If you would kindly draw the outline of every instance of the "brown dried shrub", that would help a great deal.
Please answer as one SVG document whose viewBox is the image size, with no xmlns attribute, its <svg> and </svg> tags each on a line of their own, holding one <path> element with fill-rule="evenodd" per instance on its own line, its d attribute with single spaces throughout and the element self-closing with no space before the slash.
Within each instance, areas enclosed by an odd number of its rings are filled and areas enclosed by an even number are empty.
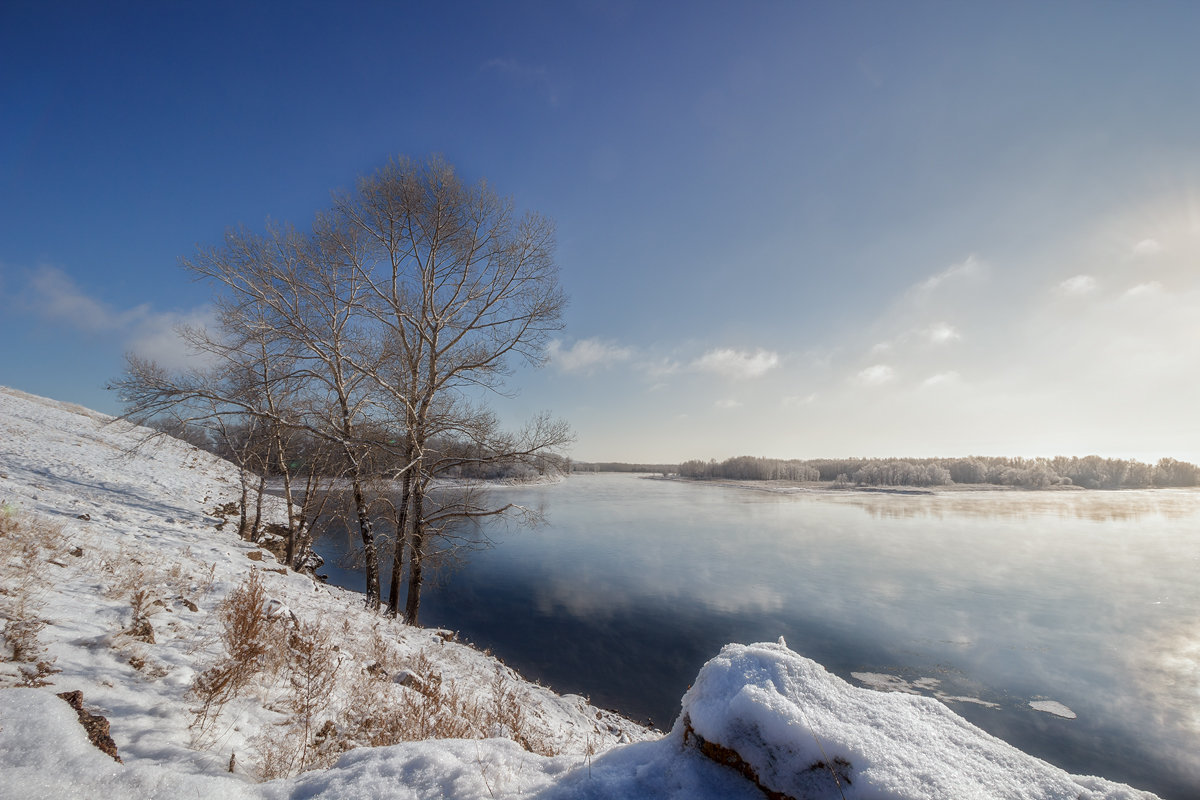
<svg viewBox="0 0 1200 800">
<path fill-rule="evenodd" d="M 277 622 L 266 614 L 266 595 L 258 571 L 252 571 L 247 579 L 227 596 L 218 609 L 221 630 L 219 635 L 225 654 L 217 663 L 200 674 L 193 683 L 191 692 L 201 705 L 193 711 L 196 718 L 193 724 L 203 729 L 216 717 L 227 702 L 238 694 L 256 674 L 265 670 L 273 671 L 279 667 L 279 648 L 274 644 L 281 634 Z"/>
</svg>

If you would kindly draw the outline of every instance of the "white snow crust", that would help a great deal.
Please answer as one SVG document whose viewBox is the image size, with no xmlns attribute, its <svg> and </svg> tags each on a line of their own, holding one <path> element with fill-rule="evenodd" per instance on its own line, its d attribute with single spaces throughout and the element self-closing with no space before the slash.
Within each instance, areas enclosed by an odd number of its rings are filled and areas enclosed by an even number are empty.
<svg viewBox="0 0 1200 800">
<path fill-rule="evenodd" d="M 1073 776 L 1021 751 L 971 725 L 938 700 L 900 692 L 883 692 L 852 686 L 778 643 L 727 646 L 705 666 L 684 699 L 681 719 L 672 735 L 680 735 L 684 717 L 700 737 L 738 752 L 767 788 L 793 796 L 840 797 L 829 770 L 812 766 L 844 760 L 849 784 L 840 787 L 846 798 L 1088 798 L 1148 798 L 1154 795 L 1097 778 Z"/>
<path fill-rule="evenodd" d="M 697 737 L 737 753 L 763 787 L 809 798 L 1110 798 L 1154 798 L 1149 794 L 1103 780 L 1069 775 L 976 729 L 935 699 L 852 686 L 780 644 L 730 645 L 704 667 L 684 699 L 683 716 L 665 737 L 571 696 L 563 697 L 527 682 L 486 654 L 363 611 L 361 597 L 279 569 L 268 553 L 258 562 L 247 557 L 257 550 L 211 512 L 239 495 L 235 468 L 174 439 L 159 439 L 133 450 L 146 431 L 100 414 L 0 387 L 0 503 L 29 517 L 62 525 L 67 546 L 41 565 L 32 601 L 45 625 L 37 636 L 54 671 L 44 675 L 45 686 L 25 689 L 11 646 L 1 650 L 0 724 L 0 800 L 23 798 L 251 798 L 255 800 L 439 798 L 647 798 L 704 800 L 764 797 L 749 777 L 700 753 Z M 482 703 L 499 680 L 557 756 L 536 755 L 509 738 L 435 740 L 350 750 L 330 768 L 260 783 L 249 765 L 256 741 L 276 735 L 285 718 L 271 702 L 279 687 L 263 682 L 230 703 L 212 730 L 198 736 L 187 689 L 216 651 L 216 609 L 253 569 L 258 569 L 276 614 L 336 626 L 342 660 L 339 675 L 347 679 L 370 672 L 357 655 L 369 641 L 386 641 L 400 658 L 425 653 L 443 678 Z M 54 693 L 82 689 L 86 709 L 108 717 L 123 765 L 91 746 L 73 710 Z M 129 637 L 131 582 L 157 600 L 153 643 Z M 333 715 L 353 701 L 341 685 L 325 708 Z M 399 668 L 383 682 L 397 690 L 414 676 Z M 841 770 L 840 786 L 821 764 Z"/>
</svg>

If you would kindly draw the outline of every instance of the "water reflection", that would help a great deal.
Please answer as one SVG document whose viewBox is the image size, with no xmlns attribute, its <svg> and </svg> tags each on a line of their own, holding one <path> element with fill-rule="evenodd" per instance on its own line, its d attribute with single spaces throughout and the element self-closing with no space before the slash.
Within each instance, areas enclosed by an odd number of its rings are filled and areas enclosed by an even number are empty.
<svg viewBox="0 0 1200 800">
<path fill-rule="evenodd" d="M 1148 647 L 1125 654 L 1129 670 L 1138 675 L 1138 682 L 1146 688 L 1150 708 L 1156 712 L 1158 723 L 1165 727 L 1180 727 L 1200 736 L 1200 622 L 1193 620 L 1176 620 L 1162 628 L 1147 633 Z"/>
<path fill-rule="evenodd" d="M 1200 493 L 1183 491 L 1121 492 L 1006 492 L 936 495 L 779 494 L 623 476 L 576 477 L 558 486 L 505 490 L 520 502 L 546 502 L 551 525 L 532 531 L 492 534 L 502 544 L 473 558 L 444 590 L 428 593 L 423 612 L 428 623 L 454 627 L 533 677 L 666 728 L 697 668 L 725 642 L 786 639 L 790 646 L 848 680 L 856 673 L 888 676 L 921 693 L 941 697 L 971 722 L 1073 772 L 1099 774 L 1156 791 L 1165 797 L 1190 797 L 1200 782 L 1200 675 L 1196 610 L 1200 605 Z M 1038 699 L 1060 703 L 1078 714 L 1076 720 L 1059 718 L 1028 706 Z"/>
<path fill-rule="evenodd" d="M 859 507 L 876 519 L 923 517 L 941 520 L 950 518 L 975 516 L 996 519 L 1028 519 L 1048 516 L 1101 522 L 1116 521 L 1134 521 L 1157 517 L 1173 520 L 1193 518 L 1196 512 L 1195 493 L 1189 490 L 1163 489 L 1147 490 L 1097 491 L 1064 489 L 1039 491 L 1017 490 L 945 490 L 937 493 L 916 495 L 850 491 L 823 493 L 829 501 L 845 503 Z"/>
</svg>

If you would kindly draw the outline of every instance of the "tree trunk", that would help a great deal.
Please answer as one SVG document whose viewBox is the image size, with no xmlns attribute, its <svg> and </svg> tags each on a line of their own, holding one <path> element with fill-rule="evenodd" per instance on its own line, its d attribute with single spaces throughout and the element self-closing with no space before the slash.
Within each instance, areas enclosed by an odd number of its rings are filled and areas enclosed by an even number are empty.
<svg viewBox="0 0 1200 800">
<path fill-rule="evenodd" d="M 394 617 L 399 614 L 401 577 L 403 566 L 403 554 L 406 543 L 409 539 L 407 532 L 410 518 L 409 511 L 409 504 L 411 499 L 412 479 L 412 470 L 408 469 L 403 475 L 401 487 L 401 496 L 396 519 L 396 539 L 394 549 L 390 586 L 388 610 L 389 614 Z M 412 459 L 410 452 L 406 457 L 406 462 L 411 463 Z"/>
<path fill-rule="evenodd" d="M 303 522 L 297 519 L 292 491 L 290 469 L 284 449 L 282 438 L 276 425 L 274 432 L 274 447 L 277 463 L 277 467 L 283 480 L 283 484 L 288 531 L 285 548 L 285 560 L 289 569 L 293 569 L 295 563 L 297 539 L 297 526 Z"/>
<path fill-rule="evenodd" d="M 259 477 L 255 509 L 255 513 L 251 533 L 251 541 L 258 541 L 261 533 L 263 500 L 265 492 L 265 487 L 266 479 L 265 474 Z"/>
<path fill-rule="evenodd" d="M 238 533 L 240 538 L 244 540 L 250 540 L 250 534 L 248 514 L 249 492 L 249 476 L 244 464 L 239 464 L 239 474 L 241 493 L 241 501 L 239 507 L 239 524 Z"/>
<path fill-rule="evenodd" d="M 286 562 L 289 569 L 294 569 L 297 552 L 297 545 L 300 531 L 305 521 L 303 512 L 296 513 L 296 504 L 293 498 L 290 476 L 290 472 L 285 464 L 282 471 L 286 504 L 286 511 L 288 519 L 288 533 L 286 545 Z"/>
<path fill-rule="evenodd" d="M 366 577 L 366 597 L 367 607 L 376 612 L 380 607 L 380 589 L 378 555 L 373 529 L 359 477 L 355 476 L 352 480 L 353 495 L 363 548 L 364 566 Z"/>
<path fill-rule="evenodd" d="M 415 626 L 419 625 L 420 594 L 423 580 L 423 560 L 425 541 L 425 534 L 423 520 L 423 504 L 424 482 L 418 474 L 414 487 L 412 498 L 412 512 L 408 586 L 405 619 L 408 624 Z"/>
</svg>

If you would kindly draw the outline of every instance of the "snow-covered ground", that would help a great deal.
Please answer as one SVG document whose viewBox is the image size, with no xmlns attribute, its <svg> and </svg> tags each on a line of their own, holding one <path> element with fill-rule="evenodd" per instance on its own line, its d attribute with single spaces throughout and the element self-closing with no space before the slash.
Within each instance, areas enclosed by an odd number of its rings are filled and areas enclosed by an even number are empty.
<svg viewBox="0 0 1200 800">
<path fill-rule="evenodd" d="M 1095 778 L 1073 777 L 972 727 L 936 700 L 851 686 L 780 644 L 730 645 L 705 666 L 684 700 L 684 713 L 669 734 L 662 736 L 572 696 L 561 697 L 523 680 L 493 658 L 428 631 L 408 627 L 363 610 L 359 596 L 286 572 L 265 551 L 239 539 L 217 510 L 239 496 L 235 470 L 228 464 L 175 440 L 159 439 L 133 450 L 146 432 L 97 413 L 0 387 L 0 623 L 0 798 L 144 797 L 298 798 L 760 798 L 769 795 L 824 798 L 1147 798 L 1153 796 Z M 106 716 L 123 764 L 92 746 L 73 709 L 54 694 L 81 689 L 86 710 Z M 408 742 L 424 735 L 458 737 Z"/>
</svg>

